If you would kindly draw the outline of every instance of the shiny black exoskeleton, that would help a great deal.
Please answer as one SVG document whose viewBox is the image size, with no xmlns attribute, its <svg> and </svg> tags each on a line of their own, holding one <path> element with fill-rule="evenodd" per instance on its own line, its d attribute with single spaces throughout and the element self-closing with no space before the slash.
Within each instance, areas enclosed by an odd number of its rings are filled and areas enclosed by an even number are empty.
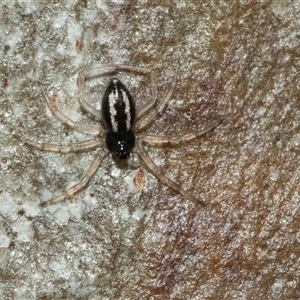
<svg viewBox="0 0 300 300">
<path fill-rule="evenodd" d="M 113 78 L 110 82 L 105 92 L 102 102 L 102 116 L 108 128 L 108 131 L 106 135 L 106 144 L 109 150 L 119 159 L 127 159 L 135 144 L 135 136 L 131 128 L 132 128 L 135 118 L 135 104 L 132 97 L 126 87 L 117 79 Z"/>
</svg>

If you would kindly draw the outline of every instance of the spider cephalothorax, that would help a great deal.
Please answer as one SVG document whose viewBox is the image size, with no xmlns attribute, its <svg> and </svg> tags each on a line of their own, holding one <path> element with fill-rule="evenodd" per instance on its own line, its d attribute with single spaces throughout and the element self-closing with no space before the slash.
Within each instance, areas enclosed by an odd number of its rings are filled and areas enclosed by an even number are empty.
<svg viewBox="0 0 300 300">
<path fill-rule="evenodd" d="M 129 156 L 134 147 L 135 143 L 135 136 L 132 130 L 130 130 L 123 133 L 116 133 L 113 131 L 108 131 L 106 135 L 106 144 L 108 149 L 119 159 L 125 159 L 129 158 Z"/>
</svg>

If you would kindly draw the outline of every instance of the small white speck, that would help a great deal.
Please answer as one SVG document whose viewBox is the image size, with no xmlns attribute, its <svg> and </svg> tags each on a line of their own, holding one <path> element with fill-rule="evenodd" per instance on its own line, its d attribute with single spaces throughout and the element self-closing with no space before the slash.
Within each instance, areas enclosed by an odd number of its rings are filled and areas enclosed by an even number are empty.
<svg viewBox="0 0 300 300">
<path fill-rule="evenodd" d="M 21 216 L 23 217 L 19 217 L 17 221 L 11 224 L 11 227 L 13 231 L 17 234 L 15 240 L 21 242 L 28 242 L 32 240 L 34 235 L 31 223 L 25 216 Z"/>
<path fill-rule="evenodd" d="M 65 206 L 59 205 L 54 213 L 54 217 L 56 222 L 60 225 L 64 225 L 68 224 L 70 217 L 70 212 L 67 206 Z"/>
<path fill-rule="evenodd" d="M 8 248 L 10 244 L 10 238 L 6 235 L 5 231 L 1 228 L 0 229 L 0 248 Z"/>
<path fill-rule="evenodd" d="M 52 270 L 61 278 L 68 279 L 70 276 L 69 265 L 64 258 L 60 258 L 59 260 L 51 261 L 49 265 Z"/>
<path fill-rule="evenodd" d="M 18 0 L 18 4 L 24 9 L 24 13 L 26 14 L 30 14 L 37 10 L 37 7 L 35 1 L 29 0 Z"/>
</svg>

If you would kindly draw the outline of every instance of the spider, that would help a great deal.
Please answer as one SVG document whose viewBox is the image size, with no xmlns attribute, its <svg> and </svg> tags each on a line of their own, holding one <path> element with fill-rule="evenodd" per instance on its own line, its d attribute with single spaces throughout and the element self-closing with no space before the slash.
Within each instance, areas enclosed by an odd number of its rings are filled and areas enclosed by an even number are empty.
<svg viewBox="0 0 300 300">
<path fill-rule="evenodd" d="M 97 149 L 95 156 L 85 174 L 80 181 L 57 197 L 45 201 L 40 204 L 43 207 L 57 203 L 72 197 L 81 190 L 86 187 L 90 179 L 96 172 L 104 158 L 110 153 L 118 160 L 127 160 L 132 152 L 137 154 L 145 164 L 148 169 L 154 173 L 162 183 L 179 193 L 184 198 L 200 204 L 205 205 L 203 201 L 198 199 L 193 195 L 186 191 L 182 190 L 179 185 L 165 176 L 144 149 L 143 144 L 145 143 L 151 146 L 160 146 L 165 144 L 174 145 L 191 140 L 202 135 L 215 128 L 220 122 L 216 122 L 201 131 L 177 137 L 168 137 L 157 135 L 151 135 L 139 134 L 143 129 L 159 115 L 163 112 L 169 101 L 176 85 L 176 80 L 178 72 L 178 65 L 175 71 L 174 79 L 168 92 L 157 102 L 156 74 L 154 70 L 146 68 L 134 67 L 126 65 L 114 65 L 93 69 L 87 72 L 81 71 L 78 76 L 79 96 L 79 101 L 82 109 L 91 114 L 98 124 L 88 124 L 81 122 L 76 122 L 68 118 L 59 108 L 57 102 L 57 96 L 49 97 L 40 83 L 40 87 L 48 107 L 56 119 L 79 132 L 94 137 L 85 141 L 73 143 L 68 145 L 41 143 L 25 140 L 25 143 L 41 150 L 61 153 L 80 152 Z M 119 72 L 123 72 L 139 74 L 150 77 L 151 100 L 136 110 L 133 98 L 123 83 L 116 78 L 112 78 L 109 83 L 104 94 L 101 105 L 101 111 L 96 109 L 87 102 L 84 97 L 85 81 L 102 76 L 115 74 Z M 104 144 L 103 131 L 100 124 L 103 120 L 106 126 L 105 140 L 106 148 Z M 134 133 L 138 133 L 137 138 Z"/>
</svg>

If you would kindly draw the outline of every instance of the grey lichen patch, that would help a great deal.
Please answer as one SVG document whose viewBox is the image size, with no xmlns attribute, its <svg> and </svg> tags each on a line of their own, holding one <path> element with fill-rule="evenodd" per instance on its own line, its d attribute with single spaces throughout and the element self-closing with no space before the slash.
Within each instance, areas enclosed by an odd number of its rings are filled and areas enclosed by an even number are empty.
<svg viewBox="0 0 300 300">
<path fill-rule="evenodd" d="M 192 1 L 136 1 L 81 1 L 65 4 L 49 4 L 26 1 L 12 2 L 0 3 L 0 57 L 0 223 L 1 299 L 73 299 L 77 298 L 136 299 L 150 298 L 163 299 L 243 299 L 299 299 L 299 293 L 299 155 L 299 54 L 299 8 L 296 4 L 273 2 L 244 2 L 220 3 Z M 150 173 L 145 172 L 146 182 L 142 196 L 136 197 L 130 193 L 125 180 L 131 174 L 117 168 L 111 159 L 106 160 L 87 188 L 72 203 L 56 205 L 41 211 L 37 204 L 60 193 L 68 183 L 77 182 L 93 155 L 55 155 L 27 148 L 18 137 L 22 135 L 39 141 L 74 142 L 82 138 L 54 120 L 45 105 L 37 82 L 42 82 L 48 94 L 58 93 L 63 108 L 70 118 L 79 120 L 82 114 L 78 104 L 77 74 L 81 70 L 95 65 L 122 64 L 156 68 L 158 76 L 158 96 L 166 92 L 178 58 L 180 62 L 179 78 L 170 107 L 151 129 L 154 134 L 169 134 L 188 133 L 204 126 L 216 117 L 222 117 L 223 123 L 217 130 L 200 139 L 175 148 L 168 147 L 150 152 L 153 158 L 169 176 L 206 201 L 208 205 L 203 210 L 188 202 L 164 186 Z M 124 75 L 137 101 L 145 101 L 148 96 L 142 94 L 140 86 L 147 87 L 147 80 Z M 103 97 L 99 87 L 99 100 Z"/>
</svg>

